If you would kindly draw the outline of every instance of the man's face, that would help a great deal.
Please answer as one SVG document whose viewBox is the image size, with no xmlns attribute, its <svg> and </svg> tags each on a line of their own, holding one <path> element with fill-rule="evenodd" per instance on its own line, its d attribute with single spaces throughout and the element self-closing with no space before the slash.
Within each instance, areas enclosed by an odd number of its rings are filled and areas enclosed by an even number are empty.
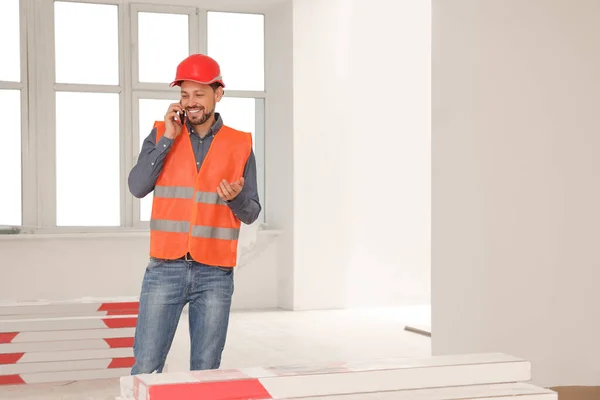
<svg viewBox="0 0 600 400">
<path fill-rule="evenodd" d="M 222 87 L 215 90 L 209 85 L 197 83 L 192 81 L 183 81 L 181 84 L 181 106 L 185 109 L 188 119 L 192 125 L 200 125 L 206 122 L 214 113 L 216 103 L 219 102 L 223 93 Z"/>
</svg>

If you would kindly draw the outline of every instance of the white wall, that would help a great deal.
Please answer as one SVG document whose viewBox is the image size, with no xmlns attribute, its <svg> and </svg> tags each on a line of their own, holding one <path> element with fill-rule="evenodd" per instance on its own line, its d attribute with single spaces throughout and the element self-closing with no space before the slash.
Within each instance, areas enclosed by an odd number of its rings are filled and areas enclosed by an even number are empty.
<svg viewBox="0 0 600 400">
<path fill-rule="evenodd" d="M 292 94 L 293 88 L 292 15 L 292 1 L 287 1 L 271 9 L 265 18 L 266 54 L 266 89 L 271 100 L 267 105 L 266 110 L 267 118 L 265 148 L 265 178 L 267 183 L 265 200 L 266 212 L 266 221 L 270 229 L 277 229 L 282 231 L 278 241 L 277 264 L 277 288 L 278 304 L 281 308 L 292 309 L 294 288 L 293 263 L 294 246 L 293 239 L 294 207 L 293 188 L 293 98 Z"/>
<path fill-rule="evenodd" d="M 429 301 L 430 151 L 430 2 L 419 0 L 390 1 L 386 0 L 295 0 L 294 5 L 293 55 L 294 59 L 294 176 L 294 308 L 299 309 L 395 305 Z"/>
<path fill-rule="evenodd" d="M 145 268 L 148 262 L 149 234 L 138 233 L 133 234 L 47 235 L 20 237 L 16 235 L 0 236 L 0 301 L 23 301 L 45 299 L 52 300 L 73 299 L 87 297 L 139 296 Z M 240 264 L 236 271 L 235 278 L 234 309 L 277 308 L 277 234 L 273 232 L 261 232 L 254 241 L 251 228 L 244 227 L 241 242 Z"/>
<path fill-rule="evenodd" d="M 531 359 L 535 382 L 544 385 L 600 384 L 600 290 L 600 254 L 597 249 L 600 220 L 600 191 L 598 184 L 600 133 L 600 3 L 596 0 L 433 0 L 433 190 L 432 271 L 433 350 L 435 354 L 500 351 Z"/>
</svg>

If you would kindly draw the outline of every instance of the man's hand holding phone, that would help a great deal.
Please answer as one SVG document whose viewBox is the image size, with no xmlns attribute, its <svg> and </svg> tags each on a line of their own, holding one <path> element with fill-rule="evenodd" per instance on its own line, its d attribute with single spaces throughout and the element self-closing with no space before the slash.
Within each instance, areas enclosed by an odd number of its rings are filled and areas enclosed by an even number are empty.
<svg viewBox="0 0 600 400">
<path fill-rule="evenodd" d="M 185 111 L 182 106 L 178 103 L 172 103 L 169 107 L 164 119 L 165 125 L 165 131 L 164 136 L 170 139 L 175 139 L 181 132 L 184 123 Z"/>
</svg>

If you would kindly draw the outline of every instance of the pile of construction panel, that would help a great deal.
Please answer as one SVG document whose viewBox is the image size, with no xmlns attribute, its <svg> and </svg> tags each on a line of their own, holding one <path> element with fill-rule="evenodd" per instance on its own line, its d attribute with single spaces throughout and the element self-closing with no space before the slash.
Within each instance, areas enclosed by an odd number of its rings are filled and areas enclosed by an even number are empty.
<svg viewBox="0 0 600 400">
<path fill-rule="evenodd" d="M 134 362 L 133 351 L 133 343 L 139 305 L 138 298 L 112 298 L 110 299 L 82 299 L 69 301 L 0 303 L 0 385 L 71 381 L 122 377 L 129 373 Z"/>
<path fill-rule="evenodd" d="M 200 371 L 129 376 L 121 378 L 121 393 L 117 400 L 235 400 L 296 399 L 359 400 L 379 399 L 384 400 L 457 400 L 472 399 L 557 400 L 556 392 L 531 385 L 531 362 L 503 354 L 473 354 L 471 355 L 443 356 L 416 359 L 389 359 L 364 362 L 348 362 L 319 365 L 305 365 L 227 370 Z"/>
</svg>

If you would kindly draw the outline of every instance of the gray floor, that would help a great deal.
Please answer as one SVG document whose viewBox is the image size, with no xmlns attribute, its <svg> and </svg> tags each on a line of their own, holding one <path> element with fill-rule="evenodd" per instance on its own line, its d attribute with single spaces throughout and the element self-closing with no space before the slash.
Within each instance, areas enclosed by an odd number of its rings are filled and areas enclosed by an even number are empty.
<svg viewBox="0 0 600 400">
<path fill-rule="evenodd" d="M 429 356 L 431 339 L 423 336 L 405 331 L 404 327 L 406 323 L 426 324 L 429 318 L 429 307 L 407 307 L 399 309 L 391 309 L 289 312 L 283 311 L 237 312 L 232 315 L 228 340 L 223 357 L 222 368 L 234 368 L 331 361 L 364 360 L 388 357 L 418 357 Z M 112 379 L 93 381 L 0 387 L 0 399 L 57 400 L 114 400 L 119 393 L 119 380 Z M 167 362 L 169 371 L 186 371 L 189 366 L 188 356 L 189 346 L 187 315 L 183 315 Z"/>
</svg>

